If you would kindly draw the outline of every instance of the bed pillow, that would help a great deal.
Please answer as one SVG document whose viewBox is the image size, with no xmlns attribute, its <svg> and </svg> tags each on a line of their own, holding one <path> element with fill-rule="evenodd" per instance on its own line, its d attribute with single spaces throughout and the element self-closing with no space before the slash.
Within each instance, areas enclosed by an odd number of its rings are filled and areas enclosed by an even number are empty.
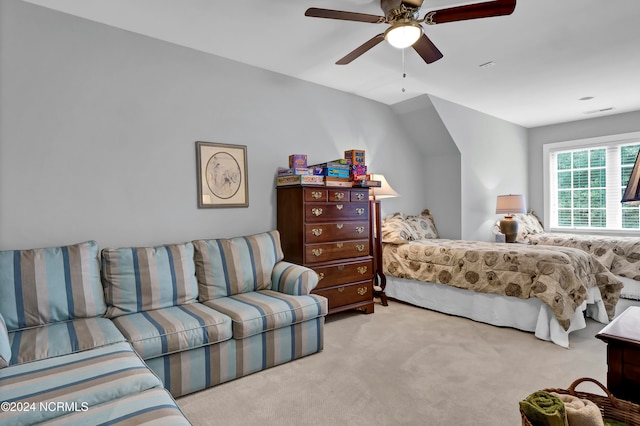
<svg viewBox="0 0 640 426">
<path fill-rule="evenodd" d="M 518 230 L 516 238 L 516 242 L 529 242 L 529 236 L 532 235 L 544 233 L 544 228 L 540 220 L 533 210 L 525 214 L 514 214 L 513 217 L 518 223 Z M 497 235 L 500 233 L 500 220 L 498 220 L 494 227 L 493 233 Z"/>
<path fill-rule="evenodd" d="M 435 239 L 439 238 L 437 230 L 435 226 L 434 220 L 429 210 L 425 208 L 419 215 L 413 216 L 406 216 L 405 220 L 413 230 L 416 237 L 416 239 Z"/>
<path fill-rule="evenodd" d="M 518 222 L 520 227 L 528 234 L 532 235 L 539 234 L 544 232 L 544 228 L 540 220 L 537 216 L 533 210 L 528 213 L 524 214 L 515 214 L 515 218 Z"/>
<path fill-rule="evenodd" d="M 11 358 L 11 348 L 9 339 L 8 332 L 4 319 L 0 313 L 0 369 L 8 366 L 10 362 Z"/>
<path fill-rule="evenodd" d="M 418 239 L 413 229 L 405 219 L 404 214 L 398 212 L 386 217 L 382 222 L 381 234 L 383 243 L 401 244 Z"/>
</svg>

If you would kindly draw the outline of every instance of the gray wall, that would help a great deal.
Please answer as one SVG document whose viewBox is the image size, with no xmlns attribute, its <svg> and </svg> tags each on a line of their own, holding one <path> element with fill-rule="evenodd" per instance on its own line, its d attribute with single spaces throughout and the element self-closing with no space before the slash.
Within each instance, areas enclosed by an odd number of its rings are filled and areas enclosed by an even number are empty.
<svg viewBox="0 0 640 426">
<path fill-rule="evenodd" d="M 453 239 L 462 239 L 462 212 L 461 191 L 462 187 L 461 176 L 461 158 L 459 153 L 448 155 L 432 155 L 426 156 L 424 161 L 425 173 L 424 189 L 426 194 L 426 203 L 433 215 L 440 238 Z"/>
<path fill-rule="evenodd" d="M 390 107 L 376 102 L 36 6 L 16 0 L 2 0 L 0 10 L 0 249 L 56 245 L 94 239 L 102 246 L 146 245 L 203 238 L 244 235 L 274 228 L 276 221 L 274 175 L 278 166 L 286 166 L 289 153 L 307 153 L 311 164 L 341 157 L 345 149 L 365 149 L 370 170 L 385 175 L 402 197 L 383 201 L 385 211 L 420 211 L 425 205 L 425 194 L 417 182 L 421 181 L 423 161 Z M 199 140 L 248 146 L 249 208 L 217 209 L 196 209 L 195 142 Z"/>
<path fill-rule="evenodd" d="M 425 196 L 425 206 L 432 212 L 440 238 L 461 239 L 462 210 L 461 205 L 461 163 L 460 152 L 427 94 L 396 104 L 392 106 L 393 111 L 397 114 L 405 130 L 424 157 L 423 174 L 424 180 L 416 184 L 422 185 Z M 406 212 L 415 214 L 419 212 Z"/>
<path fill-rule="evenodd" d="M 431 95 L 431 100 L 453 140 L 459 149 L 461 157 L 461 204 L 462 220 L 461 239 L 468 240 L 490 241 L 494 239 L 492 232 L 494 224 L 501 216 L 495 214 L 496 196 L 502 194 L 523 194 L 527 200 L 527 129 L 514 124 L 436 97 Z"/>
<path fill-rule="evenodd" d="M 146 245 L 210 237 L 224 237 L 259 232 L 275 227 L 274 174 L 278 166 L 285 166 L 290 153 L 307 153 L 312 164 L 340 157 L 344 149 L 366 149 L 370 171 L 384 174 L 401 197 L 383 200 L 383 211 L 414 213 L 430 207 L 442 237 L 488 240 L 495 219 L 495 196 L 501 193 L 524 193 L 529 207 L 542 214 L 542 147 L 544 143 L 640 131 L 640 111 L 528 130 L 435 97 L 424 96 L 393 108 L 366 99 L 15 0 L 1 0 L 0 5 L 0 249 L 55 245 L 94 239 L 102 246 Z M 248 145 L 250 208 L 196 209 L 195 144 L 196 140 Z"/>
<path fill-rule="evenodd" d="M 553 125 L 534 128 L 528 130 L 528 167 L 531 172 L 529 176 L 529 205 L 541 218 L 546 227 L 547 222 L 544 216 L 543 169 L 543 144 L 550 143 L 577 140 L 640 131 L 640 111 L 608 116 Z"/>
</svg>

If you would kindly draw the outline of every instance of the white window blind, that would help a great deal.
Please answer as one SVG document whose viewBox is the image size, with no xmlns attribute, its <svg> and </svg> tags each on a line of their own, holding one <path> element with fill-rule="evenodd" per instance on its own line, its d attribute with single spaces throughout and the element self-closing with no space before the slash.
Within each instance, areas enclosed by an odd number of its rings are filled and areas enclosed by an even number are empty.
<svg viewBox="0 0 640 426">
<path fill-rule="evenodd" d="M 554 148 L 546 149 L 548 191 L 545 192 L 549 215 L 548 219 L 551 230 L 568 231 L 580 230 L 589 231 L 631 231 L 640 229 L 640 218 L 638 206 L 621 205 L 620 201 L 635 161 L 636 155 L 640 149 L 640 139 L 630 139 L 593 142 L 589 143 L 582 142 L 557 144 Z"/>
</svg>

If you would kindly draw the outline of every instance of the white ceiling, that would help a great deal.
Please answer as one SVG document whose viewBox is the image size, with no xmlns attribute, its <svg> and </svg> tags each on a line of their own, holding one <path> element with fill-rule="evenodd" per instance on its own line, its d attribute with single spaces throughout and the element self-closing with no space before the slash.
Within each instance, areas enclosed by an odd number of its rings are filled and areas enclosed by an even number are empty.
<svg viewBox="0 0 640 426">
<path fill-rule="evenodd" d="M 513 15 L 428 26 L 424 30 L 444 55 L 443 59 L 427 66 L 411 48 L 405 51 L 406 78 L 402 78 L 403 71 L 402 52 L 383 42 L 347 66 L 334 65 L 335 61 L 386 28 L 386 24 L 373 24 L 304 17 L 304 12 L 309 6 L 381 15 L 381 9 L 377 0 L 158 0 L 25 0 L 30 2 L 117 27 L 372 99 L 390 105 L 427 93 L 526 127 L 533 127 L 631 111 L 640 110 L 640 0 L 519 0 Z M 455 0 L 425 0 L 420 17 L 428 11 L 475 1 Z M 479 65 L 491 61 L 495 62 L 495 66 L 481 69 Z M 612 107 L 613 111 L 584 113 Z M 594 99 L 581 101 L 584 96 Z"/>
</svg>

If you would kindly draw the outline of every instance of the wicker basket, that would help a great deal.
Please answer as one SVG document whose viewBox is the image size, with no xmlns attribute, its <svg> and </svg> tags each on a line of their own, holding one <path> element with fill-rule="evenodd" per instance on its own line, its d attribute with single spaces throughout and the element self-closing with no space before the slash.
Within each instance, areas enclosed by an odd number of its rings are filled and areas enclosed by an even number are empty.
<svg viewBox="0 0 640 426">
<path fill-rule="evenodd" d="M 600 409 L 604 417 L 613 420 L 624 422 L 628 425 L 633 426 L 640 426 L 640 405 L 619 399 L 613 396 L 606 387 L 596 380 L 589 378 L 581 378 L 576 380 L 570 385 L 568 389 L 543 389 L 547 392 L 554 392 L 560 394 L 568 394 L 583 399 L 588 399 L 597 405 Z M 586 381 L 594 383 L 602 389 L 606 394 L 606 396 L 577 391 L 575 389 L 579 384 Z M 520 410 L 523 426 L 533 426 L 522 411 Z"/>
</svg>

